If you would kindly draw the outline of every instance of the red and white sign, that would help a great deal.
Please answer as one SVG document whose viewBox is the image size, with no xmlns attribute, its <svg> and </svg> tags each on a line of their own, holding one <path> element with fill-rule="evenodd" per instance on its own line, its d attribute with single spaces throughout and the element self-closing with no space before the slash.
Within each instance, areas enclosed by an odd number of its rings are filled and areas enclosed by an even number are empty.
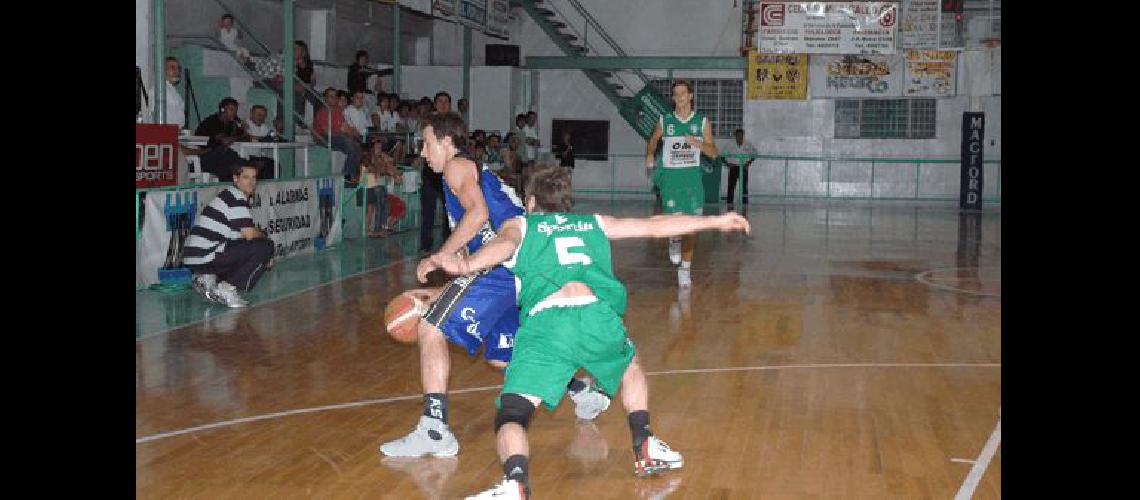
<svg viewBox="0 0 1140 500">
<path fill-rule="evenodd" d="M 786 2 L 762 1 L 760 6 L 761 22 L 757 34 L 756 45 L 761 53 L 855 54 L 895 54 L 898 25 L 898 2 Z"/>
<path fill-rule="evenodd" d="M 154 124 L 136 124 L 136 189 L 165 186 L 172 186 L 177 184 L 177 177 L 176 170 L 179 151 L 178 136 L 178 125 Z"/>
</svg>

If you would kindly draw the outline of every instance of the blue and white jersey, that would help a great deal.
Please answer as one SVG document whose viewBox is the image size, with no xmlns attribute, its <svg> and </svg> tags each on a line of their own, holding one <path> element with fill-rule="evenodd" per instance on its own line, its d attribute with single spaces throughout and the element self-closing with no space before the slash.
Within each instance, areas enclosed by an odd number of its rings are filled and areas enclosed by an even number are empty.
<svg viewBox="0 0 1140 500">
<path fill-rule="evenodd" d="M 503 183 L 499 177 L 485 166 L 479 166 L 479 183 L 489 214 L 488 219 L 473 239 L 466 244 L 470 253 L 474 253 L 486 242 L 495 237 L 502 224 L 508 219 L 525 214 L 524 205 L 513 188 Z M 445 205 L 450 227 L 454 228 L 465 212 L 458 198 L 449 188 L 445 178 L 443 182 L 444 186 Z"/>
</svg>

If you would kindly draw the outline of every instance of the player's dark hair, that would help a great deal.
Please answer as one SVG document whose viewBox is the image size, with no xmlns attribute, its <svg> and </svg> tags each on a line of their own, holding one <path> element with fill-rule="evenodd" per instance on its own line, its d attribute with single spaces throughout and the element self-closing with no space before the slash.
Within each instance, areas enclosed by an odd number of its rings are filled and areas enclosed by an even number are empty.
<svg viewBox="0 0 1140 500">
<path fill-rule="evenodd" d="M 444 113 L 433 112 L 429 114 L 423 123 L 423 127 L 431 126 L 437 139 L 441 140 L 445 137 L 450 137 L 454 146 L 458 149 L 463 150 L 466 146 L 468 134 L 466 125 L 461 116 L 456 112 L 451 111 Z"/>
</svg>

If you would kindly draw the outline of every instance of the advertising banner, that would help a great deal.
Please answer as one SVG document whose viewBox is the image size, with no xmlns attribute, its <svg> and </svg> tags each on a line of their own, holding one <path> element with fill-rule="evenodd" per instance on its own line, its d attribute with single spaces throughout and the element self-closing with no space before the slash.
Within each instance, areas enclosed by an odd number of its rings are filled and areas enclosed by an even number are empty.
<svg viewBox="0 0 1140 500">
<path fill-rule="evenodd" d="M 904 49 L 939 49 L 941 18 L 940 0 L 903 0 L 901 4 L 901 18 L 899 26 L 900 47 Z"/>
<path fill-rule="evenodd" d="M 178 138 L 178 125 L 158 124 L 136 124 L 136 189 L 177 185 L 177 177 L 176 170 L 179 151 Z"/>
<path fill-rule="evenodd" d="M 984 175 L 983 161 L 984 133 L 985 117 L 983 112 L 963 112 L 962 130 L 960 208 L 970 210 L 982 210 L 983 179 Z"/>
<path fill-rule="evenodd" d="M 481 31 L 485 30 L 487 22 L 487 0 L 460 0 L 459 5 L 458 17 L 457 18 L 460 23 L 473 29 Z"/>
<path fill-rule="evenodd" d="M 275 258 L 281 259 L 313 252 L 340 241 L 340 205 L 343 189 L 343 180 L 336 176 L 313 179 L 259 182 L 254 193 L 250 198 L 250 209 L 256 227 L 266 233 L 275 245 Z M 145 207 L 146 212 L 136 254 L 136 287 L 159 283 L 159 269 L 183 268 L 182 248 L 202 211 L 226 185 L 219 185 L 172 191 L 147 192 Z"/>
<path fill-rule="evenodd" d="M 907 50 L 905 57 L 905 82 L 903 95 L 907 97 L 948 97 L 956 95 L 957 69 L 957 51 L 921 50 Z"/>
<path fill-rule="evenodd" d="M 807 54 L 762 54 L 751 48 L 748 54 L 748 90 L 747 99 L 752 100 L 803 100 L 807 99 L 808 59 Z"/>
<path fill-rule="evenodd" d="M 784 2 L 762 1 L 760 5 L 760 26 L 756 33 L 756 45 L 762 53 L 851 54 L 894 54 L 896 50 L 896 40 L 898 20 L 898 2 Z"/>
<path fill-rule="evenodd" d="M 505 39 L 510 39 L 510 15 L 509 0 L 488 0 L 487 18 L 486 23 L 485 33 L 489 35 Z"/>
<path fill-rule="evenodd" d="M 812 56 L 809 62 L 809 86 L 813 98 L 855 97 L 860 98 L 887 97 L 902 97 L 904 65 L 902 56 L 853 56 Z"/>
</svg>

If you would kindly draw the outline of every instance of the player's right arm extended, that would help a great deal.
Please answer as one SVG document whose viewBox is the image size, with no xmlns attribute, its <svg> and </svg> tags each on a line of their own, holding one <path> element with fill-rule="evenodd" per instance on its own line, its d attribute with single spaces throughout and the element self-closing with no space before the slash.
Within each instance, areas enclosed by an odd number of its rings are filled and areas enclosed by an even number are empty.
<svg viewBox="0 0 1140 500">
<path fill-rule="evenodd" d="M 504 222 L 496 236 L 485 244 L 474 254 L 465 258 L 457 254 L 436 254 L 431 257 L 431 263 L 451 274 L 465 275 L 492 267 L 508 260 L 513 256 L 521 241 L 522 237 L 520 226 L 522 222 L 520 218 L 513 218 Z"/>
<path fill-rule="evenodd" d="M 660 215 L 644 218 L 619 218 L 602 215 L 598 216 L 609 239 L 639 238 L 663 238 L 684 235 L 707 230 L 738 231 L 750 232 L 750 225 L 747 219 L 733 212 L 729 212 L 724 214 L 715 216 L 702 216 L 678 214 Z"/>
</svg>

